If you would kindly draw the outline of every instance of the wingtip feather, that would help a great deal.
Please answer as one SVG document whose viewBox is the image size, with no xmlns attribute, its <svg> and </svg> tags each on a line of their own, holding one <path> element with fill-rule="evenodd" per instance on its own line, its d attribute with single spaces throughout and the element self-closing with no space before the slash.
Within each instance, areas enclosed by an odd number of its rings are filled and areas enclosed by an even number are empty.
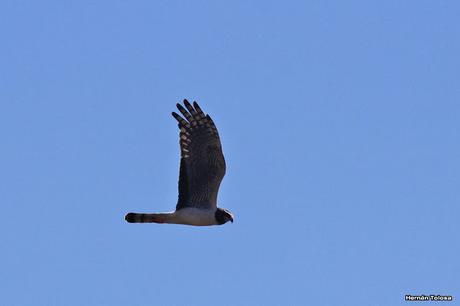
<svg viewBox="0 0 460 306">
<path fill-rule="evenodd" d="M 200 116 L 200 117 L 205 118 L 205 114 L 204 113 L 196 101 L 194 101 L 193 104 L 194 107 L 197 112 Z"/>
<path fill-rule="evenodd" d="M 191 106 L 191 105 L 187 99 L 184 99 L 183 102 L 184 104 L 187 108 Z"/>
</svg>

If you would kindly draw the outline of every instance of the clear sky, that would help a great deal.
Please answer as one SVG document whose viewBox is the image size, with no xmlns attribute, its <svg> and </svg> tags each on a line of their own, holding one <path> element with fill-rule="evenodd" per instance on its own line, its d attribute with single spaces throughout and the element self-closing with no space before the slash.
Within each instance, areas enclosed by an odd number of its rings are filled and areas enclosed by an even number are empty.
<svg viewBox="0 0 460 306">
<path fill-rule="evenodd" d="M 460 5 L 458 1 L 100 1 L 2 1 L 0 5 L 0 238 L 0 305 L 343 305 L 406 305 L 404 294 L 445 294 L 460 300 L 460 139 Z M 217 203 L 235 213 L 235 222 L 219 227 L 196 228 L 184 226 L 126 223 L 123 218 L 127 211 L 169 211 L 176 205 L 179 154 L 177 125 L 170 113 L 183 98 L 196 101 L 214 118 L 221 136 L 227 167 Z"/>
</svg>

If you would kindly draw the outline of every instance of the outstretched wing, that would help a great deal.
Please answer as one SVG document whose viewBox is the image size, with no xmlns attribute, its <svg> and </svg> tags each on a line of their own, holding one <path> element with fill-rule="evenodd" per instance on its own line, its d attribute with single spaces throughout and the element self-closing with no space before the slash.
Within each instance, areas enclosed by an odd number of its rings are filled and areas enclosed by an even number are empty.
<svg viewBox="0 0 460 306">
<path fill-rule="evenodd" d="M 226 166 L 217 129 L 214 123 L 209 115 L 205 115 L 197 103 L 193 101 L 193 107 L 187 100 L 183 100 L 186 109 L 177 103 L 177 108 L 181 112 L 185 119 L 173 111 L 172 116 L 177 120 L 180 131 L 179 136 L 181 155 L 179 179 L 179 195 L 176 210 L 186 207 L 209 208 L 216 208 L 217 195 L 220 184 L 225 174 Z"/>
</svg>

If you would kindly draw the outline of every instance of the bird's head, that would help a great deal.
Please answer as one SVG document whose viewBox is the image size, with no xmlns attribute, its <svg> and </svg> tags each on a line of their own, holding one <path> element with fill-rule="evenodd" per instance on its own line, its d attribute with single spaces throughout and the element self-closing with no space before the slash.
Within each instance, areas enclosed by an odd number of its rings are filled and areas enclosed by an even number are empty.
<svg viewBox="0 0 460 306">
<path fill-rule="evenodd" d="M 228 210 L 220 208 L 217 208 L 216 212 L 215 213 L 215 218 L 217 221 L 219 225 L 224 224 L 229 221 L 231 221 L 233 224 L 233 214 L 228 211 Z"/>
</svg>

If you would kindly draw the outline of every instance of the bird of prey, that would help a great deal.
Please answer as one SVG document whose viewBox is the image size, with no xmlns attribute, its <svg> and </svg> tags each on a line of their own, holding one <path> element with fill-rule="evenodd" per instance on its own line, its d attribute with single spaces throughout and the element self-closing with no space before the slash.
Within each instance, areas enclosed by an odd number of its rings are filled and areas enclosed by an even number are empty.
<svg viewBox="0 0 460 306">
<path fill-rule="evenodd" d="M 178 187 L 179 191 L 178 200 L 175 212 L 159 213 L 129 213 L 125 216 L 125 220 L 130 223 L 168 223 L 198 226 L 221 225 L 229 221 L 233 222 L 233 214 L 225 209 L 217 207 L 217 197 L 220 184 L 225 174 L 226 166 L 217 129 L 213 121 L 209 115 L 205 115 L 197 103 L 193 101 L 193 107 L 188 101 L 184 100 L 184 107 L 177 103 L 177 107 L 184 118 L 172 111 L 172 116 L 178 121 L 180 151 L 181 155 Z"/>
</svg>

